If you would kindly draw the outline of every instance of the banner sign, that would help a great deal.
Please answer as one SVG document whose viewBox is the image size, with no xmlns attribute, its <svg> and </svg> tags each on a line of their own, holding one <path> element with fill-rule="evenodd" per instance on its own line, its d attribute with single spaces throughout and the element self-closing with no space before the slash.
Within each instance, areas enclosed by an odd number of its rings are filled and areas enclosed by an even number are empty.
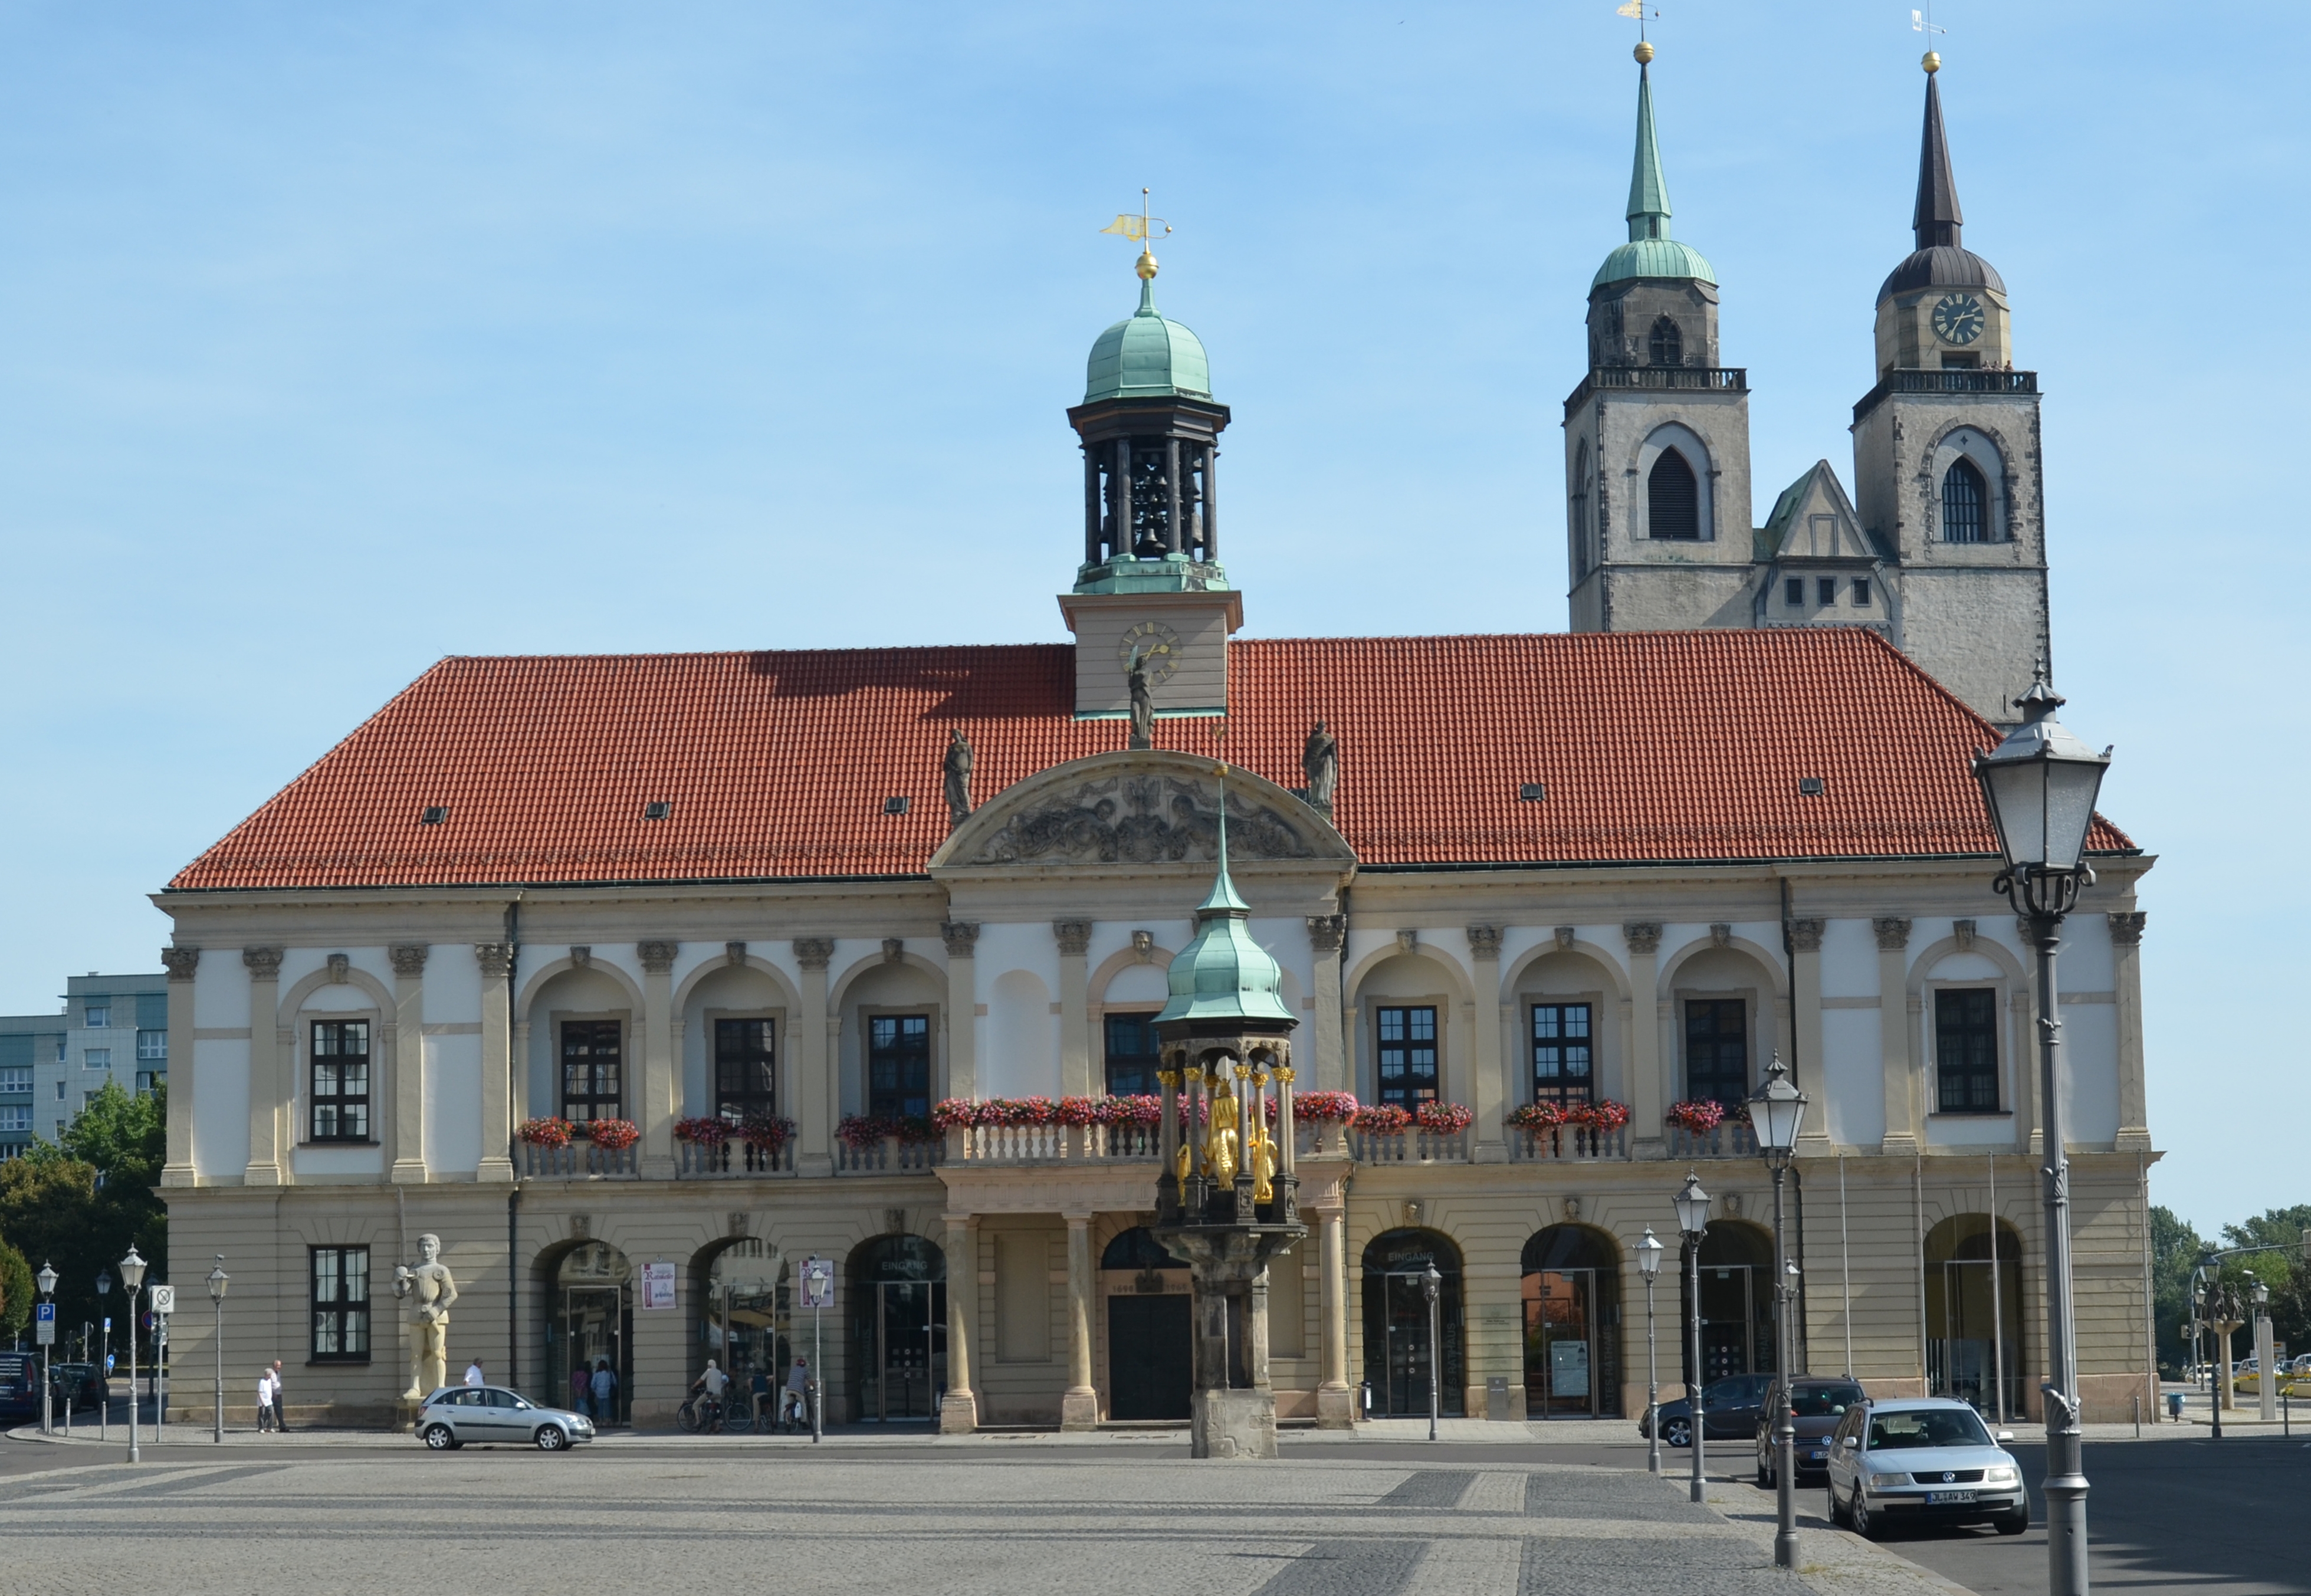
<svg viewBox="0 0 2311 1596">
<path fill-rule="evenodd" d="M 813 1309 L 826 1309 L 834 1306 L 834 1278 L 832 1261 L 813 1257 L 805 1260 L 802 1270 L 803 1295 L 802 1306 Z"/>
<path fill-rule="evenodd" d="M 676 1308 L 676 1266 L 669 1262 L 651 1262 L 643 1264 L 641 1273 L 642 1295 L 641 1307 L 647 1310 L 664 1310 Z"/>
</svg>

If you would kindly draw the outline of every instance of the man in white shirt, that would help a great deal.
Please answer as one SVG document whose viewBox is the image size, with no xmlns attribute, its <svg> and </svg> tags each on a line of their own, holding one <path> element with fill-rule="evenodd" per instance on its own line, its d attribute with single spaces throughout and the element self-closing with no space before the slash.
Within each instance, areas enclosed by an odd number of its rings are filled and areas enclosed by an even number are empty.
<svg viewBox="0 0 2311 1596">
<path fill-rule="evenodd" d="M 485 1377 L 481 1360 L 475 1358 L 469 1365 L 465 1373 L 464 1381 L 465 1385 L 470 1388 L 478 1388 L 485 1384 Z"/>
<path fill-rule="evenodd" d="M 257 1390 L 257 1427 L 260 1434 L 268 1432 L 272 1429 L 274 1390 L 272 1371 L 269 1367 L 261 1371 Z"/>
</svg>

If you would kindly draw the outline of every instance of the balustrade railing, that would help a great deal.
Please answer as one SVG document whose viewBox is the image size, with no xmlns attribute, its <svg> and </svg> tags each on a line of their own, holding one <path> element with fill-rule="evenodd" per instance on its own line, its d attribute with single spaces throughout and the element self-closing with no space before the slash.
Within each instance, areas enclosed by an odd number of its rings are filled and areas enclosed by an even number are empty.
<svg viewBox="0 0 2311 1596">
<path fill-rule="evenodd" d="M 948 1164 L 1007 1164 L 1153 1162 L 1160 1156 L 1160 1129 L 1150 1124 L 1070 1126 L 1046 1124 L 976 1126 L 948 1130 L 945 1151 Z"/>
<path fill-rule="evenodd" d="M 618 1149 L 606 1148 L 579 1138 L 559 1147 L 525 1142 L 519 1143 L 523 1173 L 526 1178 L 632 1178 L 639 1175 L 639 1145 Z"/>
<path fill-rule="evenodd" d="M 1629 1156 L 1626 1128 L 1601 1131 L 1590 1126 L 1565 1126 L 1540 1129 L 1509 1126 L 1506 1135 L 1510 1158 L 1514 1162 L 1626 1160 Z"/>
<path fill-rule="evenodd" d="M 1669 1126 L 1667 1139 L 1669 1157 L 1673 1160 L 1757 1156 L 1757 1144 L 1753 1128 L 1745 1121 L 1727 1121 L 1703 1132 L 1679 1126 Z"/>
<path fill-rule="evenodd" d="M 1856 422 L 1889 393 L 1926 392 L 2012 394 L 2036 394 L 2037 372 L 2028 371 L 1940 369 L 1904 369 L 1892 371 L 1868 392 L 1853 407 Z"/>
<path fill-rule="evenodd" d="M 705 1179 L 787 1176 L 795 1174 L 793 1142 L 773 1148 L 728 1141 L 712 1145 L 677 1139 L 676 1177 Z"/>
<path fill-rule="evenodd" d="M 1381 1132 L 1349 1129 L 1348 1144 L 1352 1157 L 1365 1164 L 1467 1163 L 1472 1129 L 1455 1132 L 1430 1131 L 1417 1127 L 1404 1130 Z"/>
<path fill-rule="evenodd" d="M 886 1137 L 859 1146 L 839 1140 L 834 1145 L 834 1172 L 839 1175 L 913 1173 L 926 1172 L 945 1162 L 946 1147 L 940 1141 L 904 1141 L 896 1137 Z"/>
<path fill-rule="evenodd" d="M 1591 394 L 1600 389 L 1625 390 L 1698 390 L 1729 392 L 1747 392 L 1746 368 L 1665 367 L 1593 367 L 1564 403 L 1568 418 Z"/>
</svg>

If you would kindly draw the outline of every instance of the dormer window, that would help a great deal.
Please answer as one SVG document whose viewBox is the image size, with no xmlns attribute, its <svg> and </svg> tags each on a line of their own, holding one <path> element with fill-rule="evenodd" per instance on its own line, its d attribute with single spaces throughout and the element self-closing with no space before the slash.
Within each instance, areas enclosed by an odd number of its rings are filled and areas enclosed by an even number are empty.
<svg viewBox="0 0 2311 1596">
<path fill-rule="evenodd" d="M 1676 367 L 1683 364 L 1681 335 L 1676 322 L 1669 317 L 1661 316 L 1653 324 L 1648 339 L 1650 363 L 1656 367 Z"/>
</svg>

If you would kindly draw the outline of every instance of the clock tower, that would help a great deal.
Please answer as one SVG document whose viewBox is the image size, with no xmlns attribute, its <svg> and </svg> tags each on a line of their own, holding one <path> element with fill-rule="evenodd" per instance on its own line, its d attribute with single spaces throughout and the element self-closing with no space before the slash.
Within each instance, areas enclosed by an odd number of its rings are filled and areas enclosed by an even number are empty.
<svg viewBox="0 0 2311 1596">
<path fill-rule="evenodd" d="M 1130 711 L 1130 672 L 1138 663 L 1156 716 L 1224 716 L 1227 702 L 1226 639 L 1242 623 L 1242 601 L 1218 561 L 1217 504 L 1217 438 L 1231 419 L 1228 408 L 1212 399 L 1207 352 L 1191 330 L 1158 314 L 1152 292 L 1158 263 L 1145 249 L 1136 263 L 1141 286 L 1138 310 L 1099 336 L 1089 356 L 1085 401 L 1067 413 L 1081 440 L 1084 462 L 1084 552 L 1074 589 L 1059 601 L 1076 641 L 1076 713 L 1078 718 L 1127 718 Z"/>
<path fill-rule="evenodd" d="M 1940 57 L 1929 51 L 1920 170 L 1913 222 L 1915 247 L 1880 287 L 1876 306 L 1876 384 L 1854 407 L 1855 511 L 1874 541 L 1898 566 L 1902 648 L 1923 667 L 1992 722 L 2010 726 L 2019 718 L 2013 706 L 2042 668 L 2051 669 L 2036 372 L 2016 370 L 2006 285 L 1989 263 L 1961 245 L 1962 221 L 1938 92 Z"/>
</svg>

